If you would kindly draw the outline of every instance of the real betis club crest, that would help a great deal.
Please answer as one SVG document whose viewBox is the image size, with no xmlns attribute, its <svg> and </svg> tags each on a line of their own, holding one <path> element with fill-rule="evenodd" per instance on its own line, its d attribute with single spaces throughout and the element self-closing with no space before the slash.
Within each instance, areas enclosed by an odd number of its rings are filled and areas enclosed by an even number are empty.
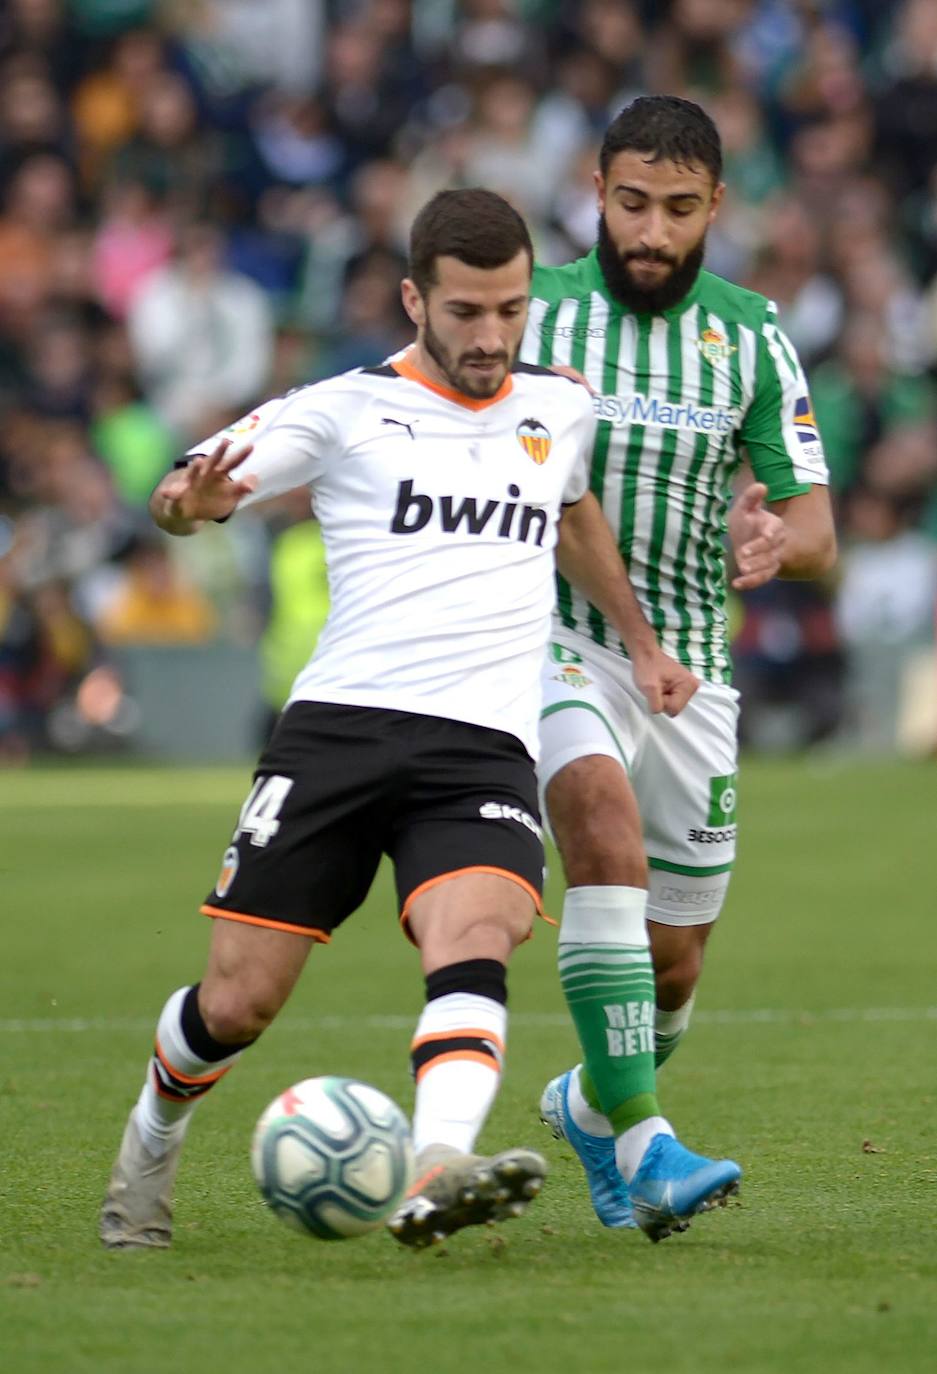
<svg viewBox="0 0 937 1374">
<path fill-rule="evenodd" d="M 555 663 L 562 665 L 561 670 L 553 675 L 553 680 L 564 683 L 568 686 L 575 688 L 583 688 L 591 684 L 592 679 L 588 678 L 583 670 L 581 656 L 563 646 L 553 643 L 550 647 L 550 653 Z"/>
<path fill-rule="evenodd" d="M 719 332 L 711 328 L 706 328 L 698 338 L 697 344 L 702 356 L 711 364 L 728 359 L 737 350 L 737 346 L 731 343 Z"/>
</svg>

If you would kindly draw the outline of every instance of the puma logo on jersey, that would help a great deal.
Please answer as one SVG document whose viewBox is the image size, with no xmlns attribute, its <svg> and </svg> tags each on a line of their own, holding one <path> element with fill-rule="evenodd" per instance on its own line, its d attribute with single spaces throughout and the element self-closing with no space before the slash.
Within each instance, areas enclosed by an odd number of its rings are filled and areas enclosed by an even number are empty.
<svg viewBox="0 0 937 1374">
<path fill-rule="evenodd" d="M 547 510 L 535 505 L 519 505 L 516 499 L 521 495 L 520 489 L 514 482 L 508 486 L 508 496 L 515 499 L 504 501 L 489 499 L 444 495 L 435 500 L 432 496 L 415 492 L 412 479 L 399 482 L 396 507 L 389 529 L 394 534 L 410 535 L 425 529 L 436 515 L 443 532 L 481 535 L 487 530 L 501 538 L 509 538 L 542 546 L 548 522 Z"/>
<path fill-rule="evenodd" d="M 400 427 L 407 430 L 412 441 L 415 440 L 413 425 L 409 423 L 390 417 L 384 416 L 381 420 L 382 425 L 391 425 Z"/>
</svg>

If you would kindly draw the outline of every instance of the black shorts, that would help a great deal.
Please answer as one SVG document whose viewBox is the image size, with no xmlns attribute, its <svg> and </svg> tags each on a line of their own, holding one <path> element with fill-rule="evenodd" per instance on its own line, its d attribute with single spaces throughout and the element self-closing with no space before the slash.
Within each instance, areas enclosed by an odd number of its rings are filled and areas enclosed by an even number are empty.
<svg viewBox="0 0 937 1374">
<path fill-rule="evenodd" d="M 417 893 L 453 874 L 476 870 L 500 873 L 524 886 L 540 910 L 544 858 L 534 765 L 519 740 L 505 732 L 430 716 L 377 708 L 298 702 L 285 711 L 261 757 L 232 842 L 224 856 L 218 882 L 201 909 L 202 913 L 304 933 L 321 941 L 364 902 L 384 853 L 393 860 L 401 917 Z"/>
</svg>

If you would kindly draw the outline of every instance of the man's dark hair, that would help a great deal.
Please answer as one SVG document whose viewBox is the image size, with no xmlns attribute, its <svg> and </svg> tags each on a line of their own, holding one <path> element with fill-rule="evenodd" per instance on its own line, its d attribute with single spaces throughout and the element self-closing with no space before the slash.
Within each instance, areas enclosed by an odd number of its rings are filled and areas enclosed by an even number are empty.
<svg viewBox="0 0 937 1374">
<path fill-rule="evenodd" d="M 409 276 L 424 297 L 437 280 L 436 261 L 440 256 L 451 256 L 471 267 L 492 269 L 509 263 L 521 250 L 526 251 L 532 268 L 533 248 L 529 232 L 521 215 L 501 196 L 481 188 L 439 191 L 419 212 L 410 231 Z"/>
<path fill-rule="evenodd" d="M 632 151 L 648 155 L 651 161 L 669 160 L 676 163 L 700 165 L 710 171 L 715 183 L 720 182 L 722 170 L 722 152 L 720 135 L 713 121 L 699 105 L 680 97 L 655 95 L 639 97 L 622 109 L 606 130 L 600 152 L 599 163 L 603 178 L 607 177 L 611 161 L 619 152 Z"/>
</svg>

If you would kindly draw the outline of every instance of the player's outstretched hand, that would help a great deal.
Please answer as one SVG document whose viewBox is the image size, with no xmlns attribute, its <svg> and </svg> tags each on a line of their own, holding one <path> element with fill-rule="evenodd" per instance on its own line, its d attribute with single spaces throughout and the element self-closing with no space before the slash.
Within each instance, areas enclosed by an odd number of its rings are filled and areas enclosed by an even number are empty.
<svg viewBox="0 0 937 1374">
<path fill-rule="evenodd" d="M 766 509 L 763 503 L 768 490 L 763 483 L 755 482 L 746 487 L 735 501 L 729 512 L 727 524 L 737 571 L 732 581 L 735 590 L 749 590 L 761 586 L 776 576 L 782 567 L 786 535 L 785 525 L 781 518 Z"/>
<path fill-rule="evenodd" d="M 687 668 L 657 648 L 648 654 L 631 658 L 636 685 L 644 696 L 653 715 L 662 712 L 671 718 L 680 713 L 700 686 L 699 679 Z"/>
<path fill-rule="evenodd" d="M 231 439 L 222 439 L 211 453 L 194 457 L 189 464 L 165 478 L 160 488 L 166 514 L 173 521 L 198 521 L 223 519 L 232 513 L 241 499 L 256 488 L 257 478 L 252 474 L 241 479 L 231 476 L 252 452 L 251 444 L 233 449 Z"/>
</svg>

